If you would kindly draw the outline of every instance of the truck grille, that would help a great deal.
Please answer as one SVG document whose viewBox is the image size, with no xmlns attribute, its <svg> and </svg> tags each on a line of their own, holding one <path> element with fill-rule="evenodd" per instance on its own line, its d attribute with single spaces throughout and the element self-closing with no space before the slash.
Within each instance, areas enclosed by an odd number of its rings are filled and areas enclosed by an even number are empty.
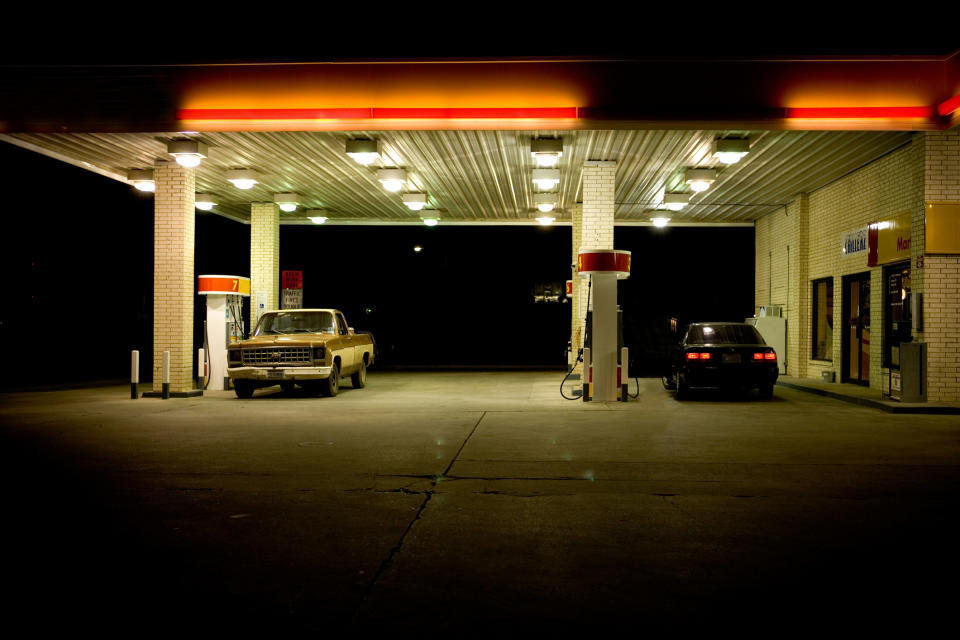
<svg viewBox="0 0 960 640">
<path fill-rule="evenodd" d="M 313 364 L 310 347 L 265 347 L 261 348 L 248 348 L 242 349 L 242 360 L 244 365 L 261 365 L 265 366 L 276 365 L 286 365 L 305 366 Z"/>
</svg>

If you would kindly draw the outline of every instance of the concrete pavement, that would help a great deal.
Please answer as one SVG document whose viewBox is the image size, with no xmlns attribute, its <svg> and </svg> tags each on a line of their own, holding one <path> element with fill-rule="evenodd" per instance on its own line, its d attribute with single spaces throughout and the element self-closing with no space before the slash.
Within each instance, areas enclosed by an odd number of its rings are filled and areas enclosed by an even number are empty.
<svg viewBox="0 0 960 640">
<path fill-rule="evenodd" d="M 773 401 L 708 394 L 681 404 L 655 380 L 640 380 L 639 399 L 611 405 L 562 400 L 557 372 L 398 373 L 371 370 L 366 390 L 344 389 L 332 400 L 266 389 L 244 402 L 225 391 L 199 398 L 130 400 L 125 387 L 0 395 L 0 442 L 7 502 L 4 532 L 5 576 L 17 589 L 7 603 L 7 617 L 53 631 L 93 629 L 113 636 L 195 631 L 264 634 L 378 629 L 407 634 L 508 635 L 529 629 L 564 636 L 606 632 L 623 623 L 638 631 L 700 631 L 724 628 L 763 635 L 845 629 L 923 632 L 949 620 L 957 592 L 939 581 L 959 570 L 957 497 L 960 486 L 960 417 L 944 415 L 895 415 L 778 387 Z"/>
</svg>

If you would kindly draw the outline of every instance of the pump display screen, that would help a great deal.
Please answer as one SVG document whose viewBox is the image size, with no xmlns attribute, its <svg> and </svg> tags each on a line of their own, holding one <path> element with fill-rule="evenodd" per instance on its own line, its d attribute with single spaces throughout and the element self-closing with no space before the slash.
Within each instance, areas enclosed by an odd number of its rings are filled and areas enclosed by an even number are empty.
<svg viewBox="0 0 960 640">
<path fill-rule="evenodd" d="M 262 316 L 254 334 L 256 336 L 275 334 L 304 333 L 335 333 L 335 324 L 333 314 L 326 312 L 279 312 L 277 313 L 269 313 Z"/>
</svg>

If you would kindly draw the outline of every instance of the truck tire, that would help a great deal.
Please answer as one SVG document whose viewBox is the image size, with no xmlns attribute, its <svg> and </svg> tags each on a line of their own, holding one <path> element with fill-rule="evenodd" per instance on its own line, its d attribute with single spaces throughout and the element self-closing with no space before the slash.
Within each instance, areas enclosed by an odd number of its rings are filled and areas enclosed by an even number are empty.
<svg viewBox="0 0 960 640">
<path fill-rule="evenodd" d="M 339 388 L 339 381 L 340 375 L 338 366 L 334 363 L 330 375 L 327 379 L 320 382 L 321 388 L 321 394 L 328 397 L 334 397 L 337 395 Z"/>
<path fill-rule="evenodd" d="M 253 385 L 249 381 L 239 380 L 234 380 L 234 389 L 238 398 L 245 399 L 252 398 L 254 391 Z"/>
<path fill-rule="evenodd" d="M 288 393 L 294 391 L 295 387 L 295 382 L 291 381 L 285 381 L 280 383 L 281 390 Z"/>
<path fill-rule="evenodd" d="M 352 387 L 357 389 L 366 387 L 366 363 L 361 361 L 360 369 L 356 372 L 351 375 L 351 379 Z"/>
</svg>

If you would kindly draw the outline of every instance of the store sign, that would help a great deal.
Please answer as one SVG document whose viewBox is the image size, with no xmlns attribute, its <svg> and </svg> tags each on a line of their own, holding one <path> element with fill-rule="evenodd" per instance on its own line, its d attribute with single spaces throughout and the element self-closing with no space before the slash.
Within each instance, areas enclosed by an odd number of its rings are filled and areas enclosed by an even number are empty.
<svg viewBox="0 0 960 640">
<path fill-rule="evenodd" d="M 911 237 L 912 215 L 907 211 L 885 220 L 870 224 L 868 228 L 868 265 L 873 266 L 908 260 L 911 256 Z"/>
<path fill-rule="evenodd" d="M 842 253 L 845 257 L 848 256 L 864 254 L 868 251 L 868 232 L 867 228 L 863 228 L 844 234 L 842 240 Z"/>
</svg>

